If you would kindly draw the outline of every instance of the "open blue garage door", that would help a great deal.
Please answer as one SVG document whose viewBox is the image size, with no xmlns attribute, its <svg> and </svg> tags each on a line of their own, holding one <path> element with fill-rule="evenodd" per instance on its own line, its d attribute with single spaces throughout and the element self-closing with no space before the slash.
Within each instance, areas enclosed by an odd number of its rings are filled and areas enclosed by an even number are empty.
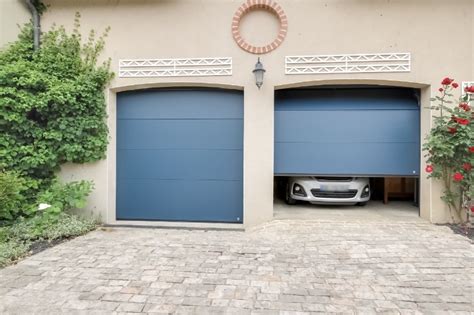
<svg viewBox="0 0 474 315">
<path fill-rule="evenodd" d="M 151 220 L 213 222 L 242 222 L 243 202 L 243 94 L 237 91 L 198 89 L 177 89 L 173 90 L 150 90 L 119 93 L 117 97 L 117 183 L 116 212 L 118 220 Z"/>
<path fill-rule="evenodd" d="M 340 89 L 301 89 L 277 91 L 275 97 L 275 163 L 274 170 L 276 175 L 337 175 L 374 176 L 419 176 L 420 163 L 420 110 L 415 92 L 410 89 L 386 88 L 342 88 Z"/>
</svg>

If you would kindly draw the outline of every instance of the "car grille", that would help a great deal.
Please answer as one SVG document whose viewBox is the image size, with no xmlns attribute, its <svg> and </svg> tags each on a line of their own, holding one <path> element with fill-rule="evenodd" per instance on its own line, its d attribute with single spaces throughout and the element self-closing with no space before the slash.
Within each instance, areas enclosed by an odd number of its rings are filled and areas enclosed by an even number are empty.
<svg viewBox="0 0 474 315">
<path fill-rule="evenodd" d="M 353 178 L 351 177 L 315 177 L 316 180 L 320 182 L 349 182 L 353 180 Z"/>
<path fill-rule="evenodd" d="M 357 190 L 337 191 L 322 191 L 318 189 L 312 189 L 311 192 L 312 193 L 314 197 L 321 198 L 342 198 L 340 199 L 349 198 L 353 198 L 357 195 Z"/>
</svg>

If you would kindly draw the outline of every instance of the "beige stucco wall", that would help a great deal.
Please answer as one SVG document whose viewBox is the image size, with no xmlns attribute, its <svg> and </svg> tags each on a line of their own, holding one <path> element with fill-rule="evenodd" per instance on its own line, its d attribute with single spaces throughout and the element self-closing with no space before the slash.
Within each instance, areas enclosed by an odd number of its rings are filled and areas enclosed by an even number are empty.
<svg viewBox="0 0 474 315">
<path fill-rule="evenodd" d="M 216 77 L 144 78 L 115 78 L 108 92 L 111 141 L 107 160 L 88 166 L 66 166 L 63 172 L 64 178 L 93 178 L 97 189 L 91 197 L 91 209 L 100 215 L 107 223 L 115 223 L 115 92 L 140 87 L 179 86 L 198 85 L 244 89 L 244 224 L 248 226 L 271 220 L 273 211 L 273 104 L 274 90 L 283 87 L 337 83 L 343 84 L 364 83 L 416 87 L 422 90 L 421 118 L 422 139 L 430 128 L 431 119 L 429 99 L 436 91 L 442 77 L 449 75 L 459 81 L 474 80 L 473 50 L 474 46 L 472 34 L 474 9 L 472 0 L 443 1 L 439 0 L 386 0 L 279 0 L 289 19 L 288 35 L 282 45 L 274 51 L 261 57 L 267 72 L 262 90 L 257 89 L 251 72 L 258 57 L 239 49 L 232 38 L 230 28 L 232 16 L 243 0 L 153 0 L 79 1 L 49 0 L 51 5 L 43 18 L 43 27 L 48 28 L 52 23 L 63 24 L 70 28 L 76 11 L 81 12 L 84 34 L 91 28 L 101 30 L 111 26 L 104 56 L 112 59 L 113 70 L 118 71 L 118 60 L 124 58 L 233 57 L 233 75 Z M 380 73 L 284 75 L 284 57 L 289 55 L 361 53 L 378 53 L 382 52 L 410 52 L 412 56 L 412 71 L 405 73 Z M 433 222 L 445 222 L 448 218 L 440 197 L 441 186 L 421 176 L 421 216 Z M 261 25 L 263 33 L 267 30 L 265 25 Z"/>
<path fill-rule="evenodd" d="M 23 25 L 29 21 L 31 16 L 23 0 L 0 0 L 0 49 L 10 42 L 16 40 L 19 30 L 19 25 Z"/>
</svg>

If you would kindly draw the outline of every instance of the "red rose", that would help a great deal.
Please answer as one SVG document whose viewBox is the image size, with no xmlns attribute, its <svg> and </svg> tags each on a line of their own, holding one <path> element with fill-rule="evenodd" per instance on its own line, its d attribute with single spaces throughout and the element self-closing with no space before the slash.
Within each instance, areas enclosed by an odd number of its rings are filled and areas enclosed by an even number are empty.
<svg viewBox="0 0 474 315">
<path fill-rule="evenodd" d="M 447 77 L 443 79 L 441 83 L 443 85 L 449 85 L 455 80 L 453 79 L 449 79 L 451 78 Z"/>
<path fill-rule="evenodd" d="M 452 87 L 455 88 L 459 87 L 459 84 L 455 82 L 453 84 L 452 82 Z"/>
<path fill-rule="evenodd" d="M 469 124 L 469 120 L 467 119 L 459 118 L 457 117 L 452 118 L 458 123 L 462 125 L 467 125 Z"/>
<path fill-rule="evenodd" d="M 454 134 L 457 132 L 457 128 L 453 127 L 448 127 L 448 129 L 449 133 Z"/>
<path fill-rule="evenodd" d="M 470 210 L 472 210 L 470 211 L 474 213 L 474 206 L 471 206 Z"/>
<path fill-rule="evenodd" d="M 445 90 L 443 88 L 439 88 L 438 90 L 439 92 L 443 92 Z"/>
<path fill-rule="evenodd" d="M 453 175 L 453 177 L 454 181 L 458 182 L 463 180 L 464 178 L 464 177 L 461 173 L 457 172 Z"/>
<path fill-rule="evenodd" d="M 474 146 L 470 146 L 469 148 L 469 152 L 474 153 Z"/>
<path fill-rule="evenodd" d="M 467 93 L 474 93 L 474 85 L 472 86 L 467 87 L 463 90 Z"/>
<path fill-rule="evenodd" d="M 463 165 L 463 169 L 467 171 L 471 171 L 472 167 L 471 163 L 464 163 Z"/>
<path fill-rule="evenodd" d="M 427 165 L 425 169 L 426 172 L 428 173 L 432 173 L 434 169 L 432 165 Z"/>
<path fill-rule="evenodd" d="M 460 103 L 459 106 L 460 108 L 466 111 L 470 111 L 470 106 L 466 103 Z"/>
</svg>

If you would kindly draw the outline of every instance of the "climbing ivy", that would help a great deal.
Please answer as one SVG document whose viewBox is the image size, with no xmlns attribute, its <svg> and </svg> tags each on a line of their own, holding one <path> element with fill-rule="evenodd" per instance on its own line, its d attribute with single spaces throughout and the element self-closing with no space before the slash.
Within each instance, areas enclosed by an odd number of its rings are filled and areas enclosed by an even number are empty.
<svg viewBox="0 0 474 315">
<path fill-rule="evenodd" d="M 39 14 L 42 15 L 48 8 L 49 7 L 40 0 L 32 0 L 32 2 L 33 6 L 37 9 Z"/>
<path fill-rule="evenodd" d="M 36 192 L 47 189 L 52 182 L 61 164 L 68 162 L 81 163 L 93 162 L 104 158 L 107 146 L 108 130 L 106 122 L 106 104 L 104 89 L 113 77 L 109 61 L 99 62 L 99 57 L 104 47 L 104 40 L 108 32 L 108 28 L 100 37 L 92 30 L 84 41 L 80 33 L 79 17 L 77 13 L 72 33 L 67 33 L 64 27 L 53 26 L 52 29 L 42 34 L 41 47 L 38 51 L 33 51 L 32 34 L 32 25 L 27 25 L 22 28 L 19 38 L 0 53 L 0 170 L 13 171 L 20 174 L 28 179 L 29 189 Z"/>
</svg>

